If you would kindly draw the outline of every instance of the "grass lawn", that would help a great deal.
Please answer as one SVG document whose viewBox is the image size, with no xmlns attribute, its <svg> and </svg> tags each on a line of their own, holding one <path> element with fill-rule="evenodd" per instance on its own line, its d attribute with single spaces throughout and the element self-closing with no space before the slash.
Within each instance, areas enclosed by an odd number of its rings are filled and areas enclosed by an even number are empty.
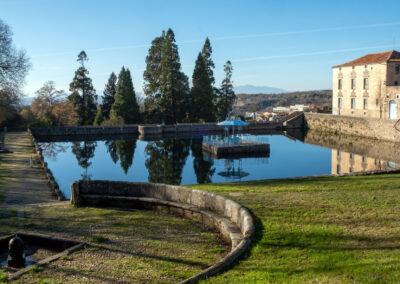
<svg viewBox="0 0 400 284">
<path fill-rule="evenodd" d="M 71 205 L 61 205 L 48 207 L 33 208 L 25 208 L 23 223 L 17 216 L 17 211 L 12 209 L 0 211 L 0 235 L 5 235 L 17 231 L 19 226 L 24 231 L 59 236 L 91 243 L 90 247 L 58 260 L 50 264 L 43 269 L 36 269 L 23 276 L 15 283 L 169 283 L 181 281 L 201 271 L 220 259 L 227 249 L 217 239 L 213 233 L 205 231 L 200 225 L 183 219 L 170 216 L 159 215 L 151 211 L 137 211 L 95 208 L 75 208 Z"/>
<path fill-rule="evenodd" d="M 294 180 L 264 181 L 207 185 L 194 185 L 190 187 L 214 192 L 228 197 L 237 201 L 251 210 L 255 216 L 257 238 L 249 254 L 232 269 L 206 281 L 213 283 L 400 283 L 400 174 L 370 176 L 313 178 Z"/>
<path fill-rule="evenodd" d="M 5 190 L 4 188 L 7 183 L 10 182 L 11 178 L 9 176 L 9 172 L 6 168 L 3 160 L 2 159 L 2 154 L 0 154 L 0 204 L 4 201 L 5 195 Z"/>
</svg>

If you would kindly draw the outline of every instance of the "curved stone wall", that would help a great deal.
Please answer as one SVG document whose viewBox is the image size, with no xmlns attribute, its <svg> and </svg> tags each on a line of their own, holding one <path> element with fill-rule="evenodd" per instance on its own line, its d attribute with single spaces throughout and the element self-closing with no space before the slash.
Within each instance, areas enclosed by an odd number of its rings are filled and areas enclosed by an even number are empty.
<svg viewBox="0 0 400 284">
<path fill-rule="evenodd" d="M 234 201 L 219 195 L 199 190 L 164 184 L 107 181 L 95 181 L 85 181 L 73 182 L 71 186 L 71 203 L 77 207 L 84 206 L 113 206 L 143 208 L 152 209 L 202 222 L 206 226 L 218 230 L 225 239 L 231 243 L 231 251 L 221 260 L 199 274 L 187 279 L 182 283 L 196 283 L 198 280 L 207 278 L 226 269 L 230 266 L 249 248 L 255 230 L 253 217 L 247 209 Z"/>
</svg>

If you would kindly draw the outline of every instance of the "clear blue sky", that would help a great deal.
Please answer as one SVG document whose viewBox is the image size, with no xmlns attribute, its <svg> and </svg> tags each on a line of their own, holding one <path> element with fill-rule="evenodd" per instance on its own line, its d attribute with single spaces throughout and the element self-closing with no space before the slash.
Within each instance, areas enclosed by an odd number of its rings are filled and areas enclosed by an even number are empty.
<svg viewBox="0 0 400 284">
<path fill-rule="evenodd" d="M 397 1 L 320 1 L 216 0 L 211 1 L 167 0 L 127 1 L 118 0 L 98 1 L 46 0 L 0 0 L 0 17 L 13 29 L 15 46 L 25 49 L 33 66 L 26 81 L 24 89 L 27 94 L 32 94 L 48 80 L 55 81 L 57 87 L 66 91 L 77 67 L 76 56 L 83 48 L 89 56 L 88 67 L 96 89 L 102 90 L 111 71 L 118 73 L 123 65 L 131 69 L 135 88 L 139 92 L 143 85 L 143 73 L 148 47 L 153 38 L 170 27 L 174 30 L 179 49 L 183 71 L 191 78 L 195 60 L 206 37 L 210 38 L 213 49 L 213 59 L 216 63 L 215 76 L 218 85 L 223 75 L 223 65 L 228 59 L 232 61 L 234 69 L 234 85 L 264 85 L 291 90 L 306 90 L 331 88 L 331 66 L 342 63 L 368 53 L 400 48 L 400 19 Z"/>
</svg>

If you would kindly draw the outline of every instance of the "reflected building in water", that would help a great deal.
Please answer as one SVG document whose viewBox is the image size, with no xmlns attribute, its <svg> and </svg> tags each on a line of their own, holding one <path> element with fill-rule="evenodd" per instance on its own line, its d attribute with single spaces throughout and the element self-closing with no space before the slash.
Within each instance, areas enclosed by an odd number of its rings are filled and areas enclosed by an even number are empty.
<svg viewBox="0 0 400 284">
<path fill-rule="evenodd" d="M 400 164 L 396 164 L 395 162 L 387 161 L 379 159 L 342 151 L 338 149 L 332 149 L 332 162 L 331 173 L 335 175 L 349 174 L 353 173 L 366 172 L 387 170 L 399 168 Z"/>
</svg>

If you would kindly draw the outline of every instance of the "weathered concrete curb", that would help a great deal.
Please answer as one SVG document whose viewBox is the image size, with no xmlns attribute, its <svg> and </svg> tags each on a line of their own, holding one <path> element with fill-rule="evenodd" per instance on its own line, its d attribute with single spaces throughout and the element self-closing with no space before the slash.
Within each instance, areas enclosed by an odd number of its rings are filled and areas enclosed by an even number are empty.
<svg viewBox="0 0 400 284">
<path fill-rule="evenodd" d="M 32 142 L 33 143 L 40 163 L 42 168 L 45 170 L 48 182 L 48 184 L 53 194 L 57 196 L 58 200 L 65 200 L 65 196 L 64 195 L 60 189 L 58 184 L 53 175 L 52 171 L 48 168 L 47 163 L 44 159 L 42 151 L 35 137 L 32 133 L 30 129 L 28 129 L 28 133 L 31 138 Z"/>
<path fill-rule="evenodd" d="M 255 230 L 254 220 L 248 209 L 236 202 L 225 197 L 211 193 L 195 189 L 163 184 L 108 181 L 103 181 L 95 180 L 93 181 L 85 181 L 73 182 L 71 186 L 71 203 L 77 207 L 84 206 L 111 206 L 145 208 L 159 211 L 179 216 L 201 222 L 207 227 L 217 229 L 225 239 L 231 243 L 231 251 L 223 258 L 218 262 L 200 273 L 182 282 L 183 283 L 195 283 L 202 279 L 205 279 L 222 271 L 233 265 L 237 260 L 250 246 Z"/>
</svg>

